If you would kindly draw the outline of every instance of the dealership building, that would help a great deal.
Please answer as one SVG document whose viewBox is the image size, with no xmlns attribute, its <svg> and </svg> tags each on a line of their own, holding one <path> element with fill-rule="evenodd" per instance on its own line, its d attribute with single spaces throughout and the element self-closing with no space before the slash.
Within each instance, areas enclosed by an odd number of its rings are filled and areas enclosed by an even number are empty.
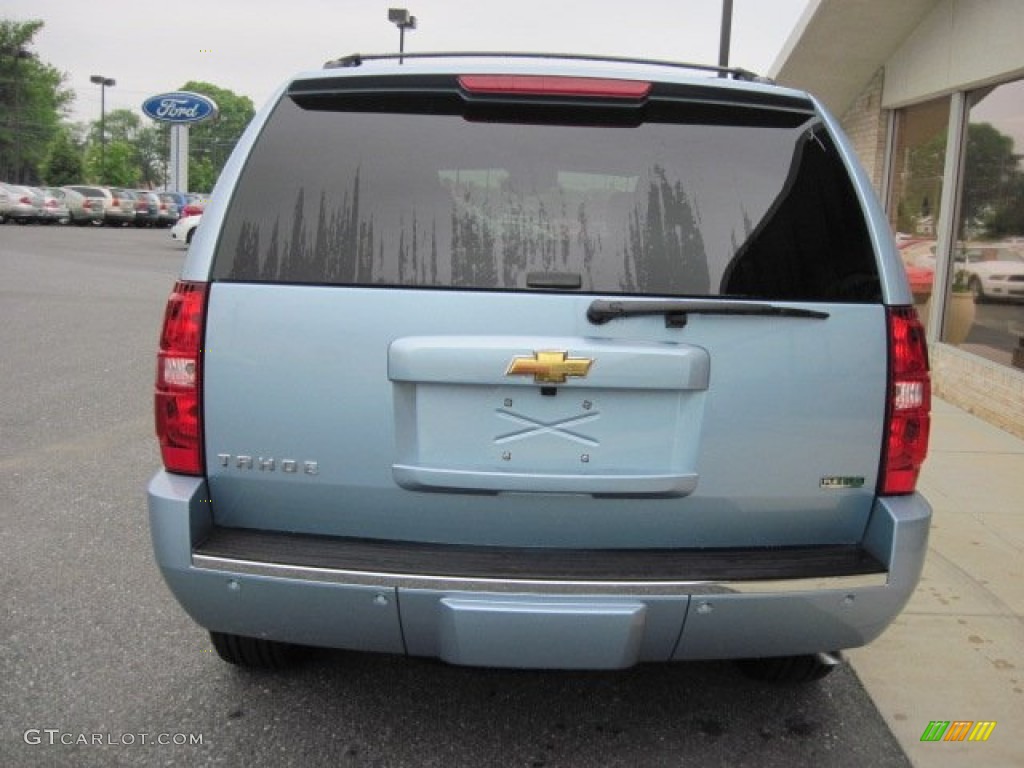
<svg viewBox="0 0 1024 768">
<path fill-rule="evenodd" d="M 1024 1 L 1013 0 L 812 0 L 769 74 L 780 83 L 811 91 L 840 119 L 886 209 L 928 331 L 935 393 L 1016 435 L 1024 437 Z"/>
</svg>

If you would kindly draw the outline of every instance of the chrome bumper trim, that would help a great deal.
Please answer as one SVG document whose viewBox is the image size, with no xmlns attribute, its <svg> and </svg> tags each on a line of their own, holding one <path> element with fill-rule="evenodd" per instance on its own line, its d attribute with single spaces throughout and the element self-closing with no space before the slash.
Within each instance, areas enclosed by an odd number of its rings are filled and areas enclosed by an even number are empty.
<svg viewBox="0 0 1024 768">
<path fill-rule="evenodd" d="M 556 581 L 551 580 L 470 578 L 413 574 L 384 573 L 281 564 L 193 554 L 192 565 L 196 569 L 224 573 L 385 588 L 421 589 L 474 592 L 627 595 L 695 595 L 840 591 L 888 586 L 888 575 L 884 573 L 758 581 Z"/>
</svg>

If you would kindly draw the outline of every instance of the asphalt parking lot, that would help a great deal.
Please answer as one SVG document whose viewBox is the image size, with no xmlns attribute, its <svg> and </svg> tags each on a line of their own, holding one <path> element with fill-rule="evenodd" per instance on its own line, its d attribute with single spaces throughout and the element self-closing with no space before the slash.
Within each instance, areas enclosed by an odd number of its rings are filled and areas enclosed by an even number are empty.
<svg viewBox="0 0 1024 768">
<path fill-rule="evenodd" d="M 910 764 L 851 668 L 846 665 L 824 682 L 806 687 L 771 687 L 748 682 L 727 662 L 641 667 L 619 673 L 541 673 L 454 668 L 431 661 L 323 652 L 289 672 L 256 674 L 225 665 L 212 651 L 207 636 L 176 605 L 152 562 L 143 488 L 159 461 L 153 436 L 151 393 L 157 337 L 166 298 L 185 256 L 164 230 L 34 227 L 0 226 L 0 545 L 3 554 L 0 683 L 0 766 L 180 765 L 263 766 L 746 766 L 906 766 Z"/>
</svg>

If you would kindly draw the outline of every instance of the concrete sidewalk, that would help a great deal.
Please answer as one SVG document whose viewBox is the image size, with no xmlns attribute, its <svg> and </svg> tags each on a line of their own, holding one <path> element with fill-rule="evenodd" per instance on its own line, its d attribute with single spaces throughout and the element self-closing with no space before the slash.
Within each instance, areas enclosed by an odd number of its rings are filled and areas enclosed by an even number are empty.
<svg viewBox="0 0 1024 768">
<path fill-rule="evenodd" d="M 1024 766 L 1024 493 L 1024 442 L 945 402 L 934 401 L 930 451 L 918 486 L 934 507 L 929 550 L 920 585 L 904 612 L 880 638 L 867 647 L 849 651 L 847 656 L 914 765 L 920 768 L 978 765 L 994 768 Z M 996 721 L 996 726 L 987 742 L 921 742 L 921 736 L 931 721 Z"/>
</svg>

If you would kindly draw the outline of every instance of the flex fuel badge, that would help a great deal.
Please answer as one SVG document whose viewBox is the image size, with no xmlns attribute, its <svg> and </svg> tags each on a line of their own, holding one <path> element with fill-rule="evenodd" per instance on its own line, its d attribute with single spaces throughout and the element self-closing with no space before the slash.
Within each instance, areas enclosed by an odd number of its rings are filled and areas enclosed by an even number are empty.
<svg viewBox="0 0 1024 768">
<path fill-rule="evenodd" d="M 821 489 L 832 490 L 855 489 L 865 486 L 865 478 L 861 476 L 827 476 L 821 478 L 820 485 Z"/>
</svg>

